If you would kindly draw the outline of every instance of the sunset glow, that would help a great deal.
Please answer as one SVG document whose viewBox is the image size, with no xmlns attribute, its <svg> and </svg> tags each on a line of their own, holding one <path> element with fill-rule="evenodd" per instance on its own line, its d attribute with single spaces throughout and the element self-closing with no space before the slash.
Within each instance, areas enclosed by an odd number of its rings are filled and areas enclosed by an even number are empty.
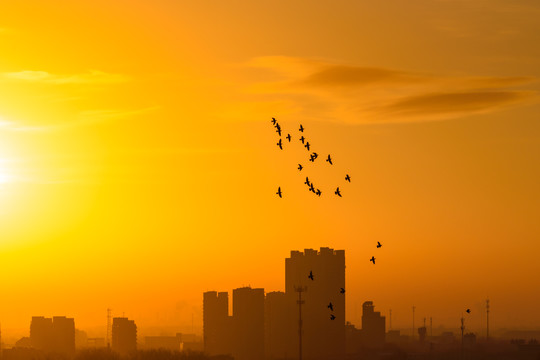
<svg viewBox="0 0 540 360">
<path fill-rule="evenodd" d="M 209 290 L 228 291 L 248 284 L 268 291 L 284 290 L 285 260 L 292 250 L 327 247 L 346 251 L 347 321 L 360 324 L 361 304 L 370 299 L 384 315 L 393 310 L 393 326 L 410 332 L 411 307 L 415 304 L 418 318 L 433 316 L 437 325 L 457 328 L 464 307 L 472 307 L 471 328 L 482 334 L 485 298 L 492 299 L 494 328 L 539 328 L 540 313 L 533 311 L 540 301 L 540 145 L 540 5 L 535 1 L 472 0 L 462 1 L 305 1 L 47 0 L 1 0 L 0 7 L 0 315 L 3 341 L 10 344 L 27 335 L 31 315 L 66 315 L 75 318 L 76 326 L 94 337 L 104 336 L 107 308 L 136 320 L 142 334 L 159 334 L 158 326 L 202 334 L 202 293 Z M 312 163 L 299 138 L 304 134 L 321 157 Z M 279 137 L 270 121 L 274 116 L 283 128 L 284 151 L 275 146 Z M 305 176 L 310 176 L 323 193 L 319 198 L 305 189 Z M 333 166 L 324 161 L 331 153 Z M 333 194 L 339 185 L 342 197 Z M 279 185 L 284 196 L 275 195 Z"/>
</svg>

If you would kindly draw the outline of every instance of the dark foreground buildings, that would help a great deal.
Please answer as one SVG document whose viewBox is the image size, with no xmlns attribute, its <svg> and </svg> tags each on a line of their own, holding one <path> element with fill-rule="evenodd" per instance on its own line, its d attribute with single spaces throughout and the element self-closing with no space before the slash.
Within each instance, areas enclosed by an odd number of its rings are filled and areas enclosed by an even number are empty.
<svg viewBox="0 0 540 360">
<path fill-rule="evenodd" d="M 321 247 L 320 251 L 307 249 L 303 252 L 292 250 L 290 258 L 285 259 L 285 292 L 272 292 L 265 295 L 263 289 L 241 288 L 233 290 L 233 316 L 228 315 L 228 293 L 207 292 L 203 294 L 203 320 L 205 352 L 211 355 L 230 354 L 237 360 L 288 359 L 299 357 L 299 294 L 298 290 L 302 290 L 302 344 L 303 359 L 309 360 L 326 359 L 324 360 L 343 359 L 345 355 L 345 295 L 341 290 L 345 285 L 345 251 Z M 311 272 L 313 279 L 308 278 Z M 328 308 L 331 302 L 333 309 Z"/>
</svg>

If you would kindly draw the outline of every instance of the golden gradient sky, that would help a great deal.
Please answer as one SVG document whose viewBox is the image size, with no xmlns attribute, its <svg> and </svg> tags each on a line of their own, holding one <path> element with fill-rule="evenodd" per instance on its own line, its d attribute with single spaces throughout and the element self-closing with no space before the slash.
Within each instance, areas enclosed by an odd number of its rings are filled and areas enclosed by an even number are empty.
<svg viewBox="0 0 540 360">
<path fill-rule="evenodd" d="M 540 274 L 540 103 L 540 4 L 536 1 L 469 0 L 357 1 L 312 1 L 34 0 L 1 0 L 0 11 L 0 320 L 3 329 L 27 332 L 31 315 L 66 315 L 75 317 L 77 328 L 105 327 L 107 306 L 134 319 L 144 334 L 144 328 L 161 324 L 191 327 L 191 313 L 199 332 L 203 290 L 228 290 L 248 284 L 271 291 L 284 289 L 284 260 L 290 250 L 328 246 L 346 250 L 348 319 L 359 326 L 360 304 L 369 299 L 386 315 L 391 307 L 394 327 L 410 327 L 411 306 L 416 304 L 417 324 L 425 316 L 433 316 L 434 325 L 458 326 L 461 311 L 471 307 L 470 328 L 482 335 L 482 305 L 488 295 L 492 300 L 492 327 L 539 327 Z M 324 196 L 317 198 L 305 190 L 295 164 L 307 161 L 307 152 L 299 146 L 297 124 L 302 123 L 315 152 L 333 155 L 335 165 L 315 164 L 305 170 L 321 187 Z M 274 115 L 295 142 L 280 152 L 270 119 Z M 341 186 L 343 199 L 330 195 L 336 184 Z M 283 187 L 284 199 L 275 198 L 277 185 Z M 343 174 L 351 174 L 352 184 L 344 184 Z M 377 266 L 367 260 L 375 254 Z"/>
</svg>

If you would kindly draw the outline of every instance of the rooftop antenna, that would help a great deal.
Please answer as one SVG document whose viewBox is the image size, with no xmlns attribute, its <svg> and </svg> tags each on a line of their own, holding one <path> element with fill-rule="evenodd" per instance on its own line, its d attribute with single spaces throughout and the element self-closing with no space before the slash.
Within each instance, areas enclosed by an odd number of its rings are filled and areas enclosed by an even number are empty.
<svg viewBox="0 0 540 360">
<path fill-rule="evenodd" d="M 486 341 L 489 341 L 489 320 L 490 306 L 490 302 L 489 298 L 487 299 L 486 300 L 486 313 L 487 317 L 486 318 L 486 327 L 487 325 L 486 332 Z"/>
<path fill-rule="evenodd" d="M 307 287 L 295 286 L 294 288 L 297 293 L 298 291 L 298 298 L 297 303 L 299 306 L 299 318 L 298 325 L 299 347 L 299 360 L 302 360 L 302 327 L 303 325 L 301 312 L 302 306 L 302 304 L 306 303 L 302 299 L 302 293 L 306 291 L 307 291 Z"/>
</svg>

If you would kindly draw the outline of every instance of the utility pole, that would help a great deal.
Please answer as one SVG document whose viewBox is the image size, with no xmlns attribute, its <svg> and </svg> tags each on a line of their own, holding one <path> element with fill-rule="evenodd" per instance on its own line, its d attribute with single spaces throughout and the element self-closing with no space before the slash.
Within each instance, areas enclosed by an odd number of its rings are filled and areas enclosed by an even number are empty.
<svg viewBox="0 0 540 360">
<path fill-rule="evenodd" d="M 486 327 L 486 341 L 489 341 L 489 320 L 490 306 L 490 302 L 489 298 L 487 299 L 486 300 L 486 315 L 487 315 L 486 320 L 487 324 L 486 322 L 487 329 Z"/>
<path fill-rule="evenodd" d="M 461 354 L 462 360 L 464 357 L 464 332 L 465 328 L 464 323 L 464 318 L 462 314 L 461 319 L 461 328 L 460 326 L 461 332 Z"/>
<path fill-rule="evenodd" d="M 299 318 L 298 325 L 299 347 L 299 360 L 302 360 L 302 327 L 303 325 L 301 312 L 302 306 L 302 304 L 306 303 L 302 299 L 302 293 L 306 291 L 307 291 L 307 287 L 295 286 L 295 291 L 298 292 L 298 298 L 297 303 L 299 306 Z"/>
<path fill-rule="evenodd" d="M 413 319 L 412 320 L 412 339 L 414 342 L 415 332 L 414 334 L 415 326 L 415 311 L 416 307 L 414 305 L 412 308 Z"/>
<path fill-rule="evenodd" d="M 111 320 L 112 311 L 109 307 L 107 310 L 107 326 L 106 335 L 107 347 L 110 348 L 111 346 L 111 331 L 112 327 Z"/>
</svg>

